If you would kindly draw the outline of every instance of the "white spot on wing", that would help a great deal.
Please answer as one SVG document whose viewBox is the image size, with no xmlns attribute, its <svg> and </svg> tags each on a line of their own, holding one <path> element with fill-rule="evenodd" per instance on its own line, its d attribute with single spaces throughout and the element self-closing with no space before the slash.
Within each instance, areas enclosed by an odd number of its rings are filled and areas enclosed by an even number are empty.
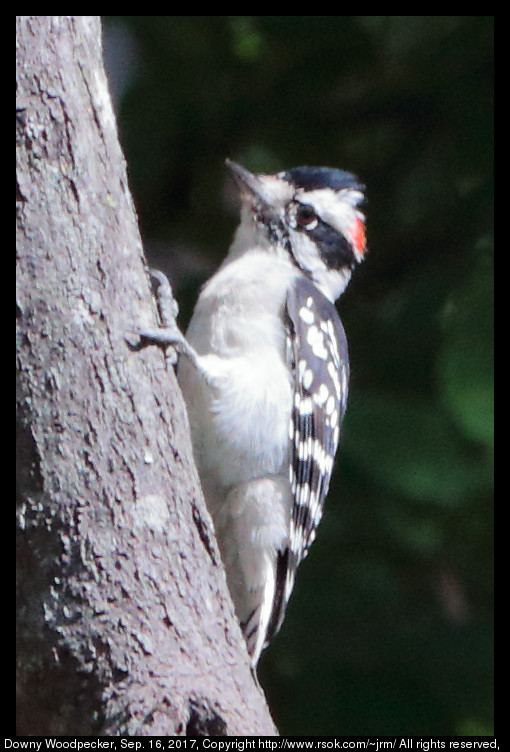
<svg viewBox="0 0 510 752">
<path fill-rule="evenodd" d="M 313 381 L 313 372 L 311 369 L 307 369 L 304 373 L 302 379 L 303 387 L 308 390 L 310 387 Z"/>
<path fill-rule="evenodd" d="M 306 323 L 309 324 L 313 324 L 315 317 L 313 311 L 308 307 L 304 307 L 304 306 L 300 309 L 299 314 L 300 318 Z"/>
<path fill-rule="evenodd" d="M 329 395 L 329 391 L 327 387 L 324 383 L 321 383 L 319 389 L 314 393 L 313 397 L 314 401 L 318 406 L 322 406 L 327 400 Z"/>
<path fill-rule="evenodd" d="M 307 341 L 311 348 L 315 356 L 323 360 L 327 360 L 328 354 L 326 347 L 325 349 L 324 340 L 324 336 L 315 325 L 309 327 L 307 335 Z"/>
</svg>

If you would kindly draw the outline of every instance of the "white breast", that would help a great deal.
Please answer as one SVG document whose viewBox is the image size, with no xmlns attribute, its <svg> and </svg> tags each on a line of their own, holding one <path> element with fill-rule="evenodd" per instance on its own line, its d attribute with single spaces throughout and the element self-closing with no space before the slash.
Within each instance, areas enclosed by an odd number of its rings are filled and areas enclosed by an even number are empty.
<svg viewBox="0 0 510 752">
<path fill-rule="evenodd" d="M 187 403 L 197 465 L 202 478 L 209 478 L 212 484 L 225 488 L 268 474 L 287 474 L 288 454 L 288 430 L 292 398 L 292 385 L 286 361 L 286 338 L 281 316 L 288 289 L 298 271 L 286 260 L 255 250 L 223 265 L 204 287 L 197 303 L 186 337 L 200 356 L 200 365 L 208 375 L 208 381 L 189 364 L 184 361 L 179 367 L 179 381 Z"/>
</svg>

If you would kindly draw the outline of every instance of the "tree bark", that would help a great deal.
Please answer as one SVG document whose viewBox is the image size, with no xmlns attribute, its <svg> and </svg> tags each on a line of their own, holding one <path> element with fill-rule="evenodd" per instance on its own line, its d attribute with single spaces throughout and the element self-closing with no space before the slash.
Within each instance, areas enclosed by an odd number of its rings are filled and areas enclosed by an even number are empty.
<svg viewBox="0 0 510 752">
<path fill-rule="evenodd" d="M 217 544 L 193 463 L 186 414 L 173 373 L 159 348 L 130 351 L 124 336 L 131 326 L 154 327 L 154 314 L 144 258 L 102 62 L 100 21 L 94 16 L 17 17 L 17 397 L 18 735 L 235 735 L 276 733 L 262 693 L 253 679 L 243 641 L 226 586 Z"/>
</svg>

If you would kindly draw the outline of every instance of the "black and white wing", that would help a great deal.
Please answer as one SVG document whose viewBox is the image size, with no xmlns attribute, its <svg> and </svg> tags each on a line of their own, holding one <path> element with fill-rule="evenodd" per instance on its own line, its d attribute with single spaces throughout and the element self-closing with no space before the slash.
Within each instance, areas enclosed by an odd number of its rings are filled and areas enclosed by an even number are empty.
<svg viewBox="0 0 510 752">
<path fill-rule="evenodd" d="M 310 280 L 302 277 L 289 293 L 286 304 L 286 321 L 289 364 L 294 378 L 293 401 L 289 431 L 289 476 L 293 498 L 290 523 L 288 548 L 279 553 L 276 588 L 273 611 L 267 637 L 268 642 L 282 624 L 287 603 L 293 588 L 296 570 L 314 539 L 316 530 L 321 518 L 325 499 L 329 486 L 347 400 L 349 372 L 348 348 L 344 329 L 334 305 L 320 293 Z"/>
</svg>

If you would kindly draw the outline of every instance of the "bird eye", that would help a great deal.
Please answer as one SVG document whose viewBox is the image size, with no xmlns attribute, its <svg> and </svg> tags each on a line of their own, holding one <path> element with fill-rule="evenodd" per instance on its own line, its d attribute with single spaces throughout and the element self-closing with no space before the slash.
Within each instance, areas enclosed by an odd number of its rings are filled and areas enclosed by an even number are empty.
<svg viewBox="0 0 510 752">
<path fill-rule="evenodd" d="M 316 214 L 313 208 L 309 205 L 300 205 L 296 212 L 296 223 L 297 227 L 301 229 L 305 229 L 309 230 L 314 228 L 318 224 L 318 219 Z"/>
</svg>

